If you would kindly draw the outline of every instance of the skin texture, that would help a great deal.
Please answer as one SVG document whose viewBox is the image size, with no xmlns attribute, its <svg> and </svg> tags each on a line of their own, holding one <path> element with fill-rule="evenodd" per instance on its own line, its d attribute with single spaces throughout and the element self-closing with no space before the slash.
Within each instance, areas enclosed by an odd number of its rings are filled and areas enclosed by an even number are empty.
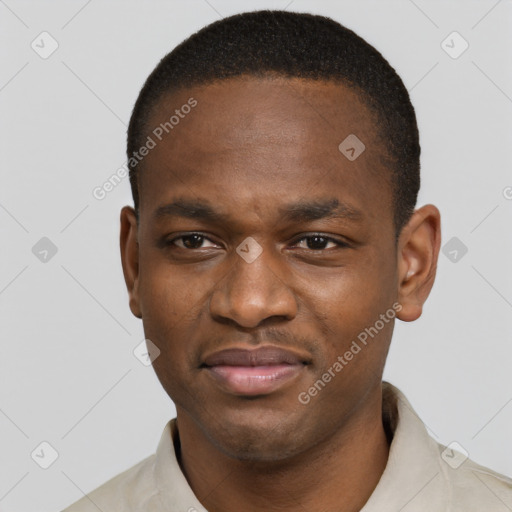
<svg viewBox="0 0 512 512">
<path fill-rule="evenodd" d="M 379 136 L 375 118 L 355 92 L 340 84 L 288 78 L 239 77 L 175 92 L 163 99 L 149 121 L 148 134 L 193 96 L 198 105 L 151 150 L 140 166 L 140 216 L 138 224 L 132 207 L 121 210 L 121 255 L 132 313 L 143 320 L 145 334 L 162 352 L 152 364 L 161 383 L 176 405 L 181 446 L 180 465 L 195 494 L 210 512 L 253 511 L 358 511 L 367 501 L 385 468 L 389 448 L 382 422 L 382 374 L 392 335 L 393 320 L 386 324 L 306 406 L 298 400 L 350 347 L 356 337 L 396 303 L 402 306 L 396 317 L 409 322 L 419 317 L 434 280 L 440 241 L 440 215 L 432 204 L 417 209 L 395 243 L 393 205 L 385 143 Z M 253 348 L 269 345 L 291 349 L 307 362 L 295 377 L 270 394 L 247 397 L 227 392 L 201 364 L 207 355 L 225 348 Z M 206 202 L 217 212 L 230 217 L 221 221 L 166 215 L 155 218 L 155 210 L 178 199 Z M 281 210 L 291 203 L 334 200 L 345 207 L 343 216 L 288 220 Z M 350 134 L 355 134 L 367 147 L 355 161 L 348 161 L 337 146 Z M 248 236 L 257 241 L 263 252 L 250 264 L 235 251 Z M 177 238 L 199 232 L 202 238 Z"/>
</svg>

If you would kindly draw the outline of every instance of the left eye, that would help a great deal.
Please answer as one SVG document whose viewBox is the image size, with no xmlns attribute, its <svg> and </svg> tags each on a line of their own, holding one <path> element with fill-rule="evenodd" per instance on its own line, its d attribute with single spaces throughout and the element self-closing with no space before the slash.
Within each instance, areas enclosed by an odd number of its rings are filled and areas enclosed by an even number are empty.
<svg viewBox="0 0 512 512">
<path fill-rule="evenodd" d="M 327 249 L 326 245 L 331 244 L 335 247 L 347 247 L 348 245 L 340 241 L 336 240 L 332 238 L 321 235 L 308 235 L 298 240 L 296 243 L 306 241 L 306 247 L 302 248 L 307 248 L 311 250 L 323 250 Z"/>
</svg>

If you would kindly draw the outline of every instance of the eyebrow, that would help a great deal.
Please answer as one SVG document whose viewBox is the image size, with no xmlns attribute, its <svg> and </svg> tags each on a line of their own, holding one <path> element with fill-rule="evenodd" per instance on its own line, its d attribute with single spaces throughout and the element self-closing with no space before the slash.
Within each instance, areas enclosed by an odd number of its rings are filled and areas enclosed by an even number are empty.
<svg viewBox="0 0 512 512">
<path fill-rule="evenodd" d="M 330 198 L 321 200 L 301 201 L 287 204 L 283 207 L 279 208 L 279 214 L 282 220 L 289 222 L 305 222 L 329 218 L 346 219 L 356 221 L 362 220 L 363 215 L 361 211 L 345 203 L 341 203 L 337 198 Z M 199 200 L 191 200 L 180 198 L 172 202 L 156 209 L 153 215 L 154 220 L 157 220 L 168 217 L 180 217 L 204 221 L 212 223 L 229 223 L 231 219 L 230 216 L 214 210 L 210 203 Z"/>
<path fill-rule="evenodd" d="M 355 220 L 359 220 L 363 217 L 362 212 L 347 204 L 341 203 L 335 198 L 323 200 L 303 201 L 295 203 L 291 203 L 280 209 L 280 214 L 286 221 L 293 222 L 305 222 L 327 218 L 333 218 Z"/>
</svg>

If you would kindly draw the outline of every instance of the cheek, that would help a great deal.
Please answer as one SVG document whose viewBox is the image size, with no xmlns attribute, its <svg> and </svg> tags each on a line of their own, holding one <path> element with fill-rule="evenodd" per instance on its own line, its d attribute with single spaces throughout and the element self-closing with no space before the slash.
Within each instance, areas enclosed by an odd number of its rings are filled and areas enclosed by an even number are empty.
<svg viewBox="0 0 512 512">
<path fill-rule="evenodd" d="M 329 341 L 328 348 L 331 360 L 348 348 L 353 340 L 364 339 L 364 334 L 368 328 L 374 334 L 373 328 L 378 321 L 378 339 L 386 339 L 391 337 L 393 319 L 396 312 L 393 308 L 396 297 L 395 275 L 394 266 L 389 262 L 383 262 L 375 258 L 368 258 L 367 263 L 356 266 L 348 266 L 342 269 L 335 275 L 330 275 L 328 279 L 309 284 L 308 295 L 310 302 L 309 308 L 313 310 L 314 314 L 319 320 Z M 381 318 L 387 311 L 388 315 L 383 325 Z"/>
<path fill-rule="evenodd" d="M 197 325 L 197 319 L 203 305 L 202 298 L 204 294 L 198 282 L 186 278 L 181 270 L 165 261 L 161 257 L 157 256 L 152 258 L 141 258 L 139 280 L 139 295 L 145 336 L 154 342 L 161 352 L 153 365 L 160 379 L 163 373 L 175 373 L 190 365 L 190 355 L 187 350 L 188 343 L 183 342 L 190 339 L 190 334 Z"/>
<path fill-rule="evenodd" d="M 177 278 L 177 273 L 171 273 L 169 264 L 161 266 L 153 264 L 146 267 L 146 271 L 141 280 L 140 287 L 140 295 L 144 333 L 160 350 L 160 354 L 152 363 L 153 369 L 163 388 L 175 403 L 180 403 L 187 400 L 189 393 L 188 389 L 193 381 L 194 358 L 190 350 L 190 340 L 197 324 L 197 308 L 193 306 L 197 301 L 193 294 L 194 287 Z"/>
<path fill-rule="evenodd" d="M 171 324 L 175 321 L 187 317 L 187 313 L 196 309 L 205 293 L 203 280 L 198 278 L 197 273 L 193 272 L 192 266 L 183 265 L 179 266 L 171 264 L 159 250 L 147 249 L 141 252 L 139 267 L 139 293 L 143 317 L 150 318 L 160 318 L 162 322 Z"/>
</svg>

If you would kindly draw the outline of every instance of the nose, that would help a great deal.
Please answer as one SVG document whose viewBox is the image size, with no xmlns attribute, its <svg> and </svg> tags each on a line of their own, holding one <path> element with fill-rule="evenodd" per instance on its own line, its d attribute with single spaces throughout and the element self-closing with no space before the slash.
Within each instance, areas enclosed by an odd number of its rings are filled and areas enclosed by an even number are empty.
<svg viewBox="0 0 512 512">
<path fill-rule="evenodd" d="M 264 250 L 257 259 L 249 263 L 236 253 L 232 254 L 233 262 L 226 276 L 219 282 L 210 299 L 210 313 L 213 318 L 219 319 L 228 319 L 245 328 L 252 328 L 256 327 L 266 320 L 273 317 L 290 320 L 296 317 L 298 306 L 295 296 L 278 269 L 279 265 L 272 262 L 272 258 L 268 251 Z"/>
</svg>

